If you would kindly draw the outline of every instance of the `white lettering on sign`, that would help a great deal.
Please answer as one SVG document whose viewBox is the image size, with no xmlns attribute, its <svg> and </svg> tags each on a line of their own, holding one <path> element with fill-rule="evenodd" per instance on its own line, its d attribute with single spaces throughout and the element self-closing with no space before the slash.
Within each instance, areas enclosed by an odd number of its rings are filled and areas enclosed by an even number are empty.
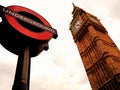
<svg viewBox="0 0 120 90">
<path fill-rule="evenodd" d="M 16 18 L 30 24 L 37 27 L 48 31 L 56 35 L 57 35 L 57 31 L 54 29 L 44 25 L 32 19 L 22 15 L 18 13 L 13 11 L 6 8 L 3 8 L 3 12 Z"/>
</svg>

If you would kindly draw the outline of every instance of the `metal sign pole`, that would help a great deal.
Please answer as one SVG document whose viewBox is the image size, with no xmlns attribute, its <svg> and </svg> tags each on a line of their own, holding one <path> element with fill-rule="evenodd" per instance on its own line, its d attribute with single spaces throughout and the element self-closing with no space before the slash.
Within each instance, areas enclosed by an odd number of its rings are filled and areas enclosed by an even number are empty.
<svg viewBox="0 0 120 90">
<path fill-rule="evenodd" d="M 15 78 L 13 88 L 12 86 L 12 90 L 29 90 L 29 86 L 30 76 L 30 65 L 31 59 L 30 61 L 29 47 L 28 47 L 24 49 L 23 52 L 22 51 L 18 58 L 18 62 L 17 65 Z"/>
<path fill-rule="evenodd" d="M 30 69 L 31 57 L 35 57 L 36 56 L 44 50 L 47 50 L 48 48 L 48 43 L 52 37 L 53 38 L 56 39 L 58 36 L 56 29 L 53 29 L 47 20 L 43 17 L 34 11 L 21 6 L 12 5 L 12 6 L 5 7 L 0 5 L 0 17 L 2 17 L 2 21 L 0 24 L 1 29 L 0 32 L 0 44 L 6 48 L 6 49 L 15 54 L 19 56 L 18 59 L 16 70 L 16 72 L 14 82 L 12 89 L 13 90 L 29 90 L 30 76 Z"/>
</svg>

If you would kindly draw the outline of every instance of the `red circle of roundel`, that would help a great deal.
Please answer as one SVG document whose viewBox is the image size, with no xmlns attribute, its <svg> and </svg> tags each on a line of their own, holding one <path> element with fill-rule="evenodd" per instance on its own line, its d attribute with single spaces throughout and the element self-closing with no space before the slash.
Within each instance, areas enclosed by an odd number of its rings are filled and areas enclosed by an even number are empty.
<svg viewBox="0 0 120 90">
<path fill-rule="evenodd" d="M 44 30 L 46 31 L 40 32 L 34 32 L 24 27 L 13 17 L 9 15 L 5 14 L 6 19 L 7 19 L 10 24 L 11 25 L 18 31 L 23 34 L 29 37 L 39 40 L 50 40 L 52 38 L 53 34 L 48 31 Z M 12 6 L 8 6 L 9 9 L 14 11 L 17 12 L 26 12 L 31 14 L 35 16 L 43 22 L 43 24 L 49 27 L 51 27 L 51 26 L 47 20 L 37 13 L 27 8 L 19 6 L 14 6 L 16 5 Z"/>
</svg>

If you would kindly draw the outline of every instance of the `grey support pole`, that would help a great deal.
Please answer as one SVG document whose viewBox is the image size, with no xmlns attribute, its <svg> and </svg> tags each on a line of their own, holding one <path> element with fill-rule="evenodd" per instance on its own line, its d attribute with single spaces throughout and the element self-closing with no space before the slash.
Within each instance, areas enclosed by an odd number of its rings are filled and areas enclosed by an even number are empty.
<svg viewBox="0 0 120 90">
<path fill-rule="evenodd" d="M 14 82 L 12 89 L 13 90 L 29 90 L 30 76 L 30 69 L 31 57 L 35 57 L 36 56 L 44 50 L 48 50 L 48 43 L 52 37 L 53 38 L 56 39 L 58 36 L 57 31 L 51 27 L 51 26 L 47 20 L 40 15 L 33 11 L 24 7 L 14 5 L 6 7 L 0 5 L 0 17 L 2 17 L 2 21 L 0 24 L 0 44 L 6 48 L 6 49 L 15 54 L 19 56 L 18 59 L 16 70 L 16 72 Z M 20 14 L 19 12 L 24 12 Z M 9 18 L 13 18 L 12 20 Z M 21 30 L 22 29 L 24 30 Z"/>
<path fill-rule="evenodd" d="M 24 52 L 21 52 L 18 58 L 18 61 L 16 71 L 14 83 L 12 89 L 13 90 L 29 90 L 30 76 L 30 65 L 31 59 L 30 61 L 31 58 L 29 52 L 30 54 L 29 49 L 29 47 L 26 48 L 22 51 Z"/>
</svg>

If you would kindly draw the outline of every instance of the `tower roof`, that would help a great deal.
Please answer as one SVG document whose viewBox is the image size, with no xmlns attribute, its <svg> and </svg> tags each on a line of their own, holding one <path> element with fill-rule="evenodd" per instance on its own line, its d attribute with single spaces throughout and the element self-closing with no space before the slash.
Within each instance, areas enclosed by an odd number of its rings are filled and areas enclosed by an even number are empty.
<svg viewBox="0 0 120 90">
<path fill-rule="evenodd" d="M 72 10 L 73 17 L 77 14 L 75 13 L 81 12 L 85 12 L 85 11 L 77 6 L 73 3 L 72 2 L 73 8 L 73 12 Z"/>
</svg>

